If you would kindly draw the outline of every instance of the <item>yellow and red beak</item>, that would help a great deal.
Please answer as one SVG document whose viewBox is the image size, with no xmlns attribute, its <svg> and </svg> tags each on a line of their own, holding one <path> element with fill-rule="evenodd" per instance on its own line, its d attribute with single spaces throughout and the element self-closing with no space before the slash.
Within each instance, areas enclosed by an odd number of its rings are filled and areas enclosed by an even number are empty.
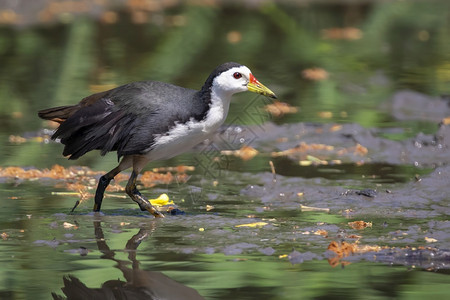
<svg viewBox="0 0 450 300">
<path fill-rule="evenodd" d="M 268 88 L 261 83 L 250 73 L 249 83 L 247 85 L 248 90 L 251 92 L 257 93 L 262 95 L 267 96 L 271 98 L 277 99 L 276 95 Z"/>
</svg>

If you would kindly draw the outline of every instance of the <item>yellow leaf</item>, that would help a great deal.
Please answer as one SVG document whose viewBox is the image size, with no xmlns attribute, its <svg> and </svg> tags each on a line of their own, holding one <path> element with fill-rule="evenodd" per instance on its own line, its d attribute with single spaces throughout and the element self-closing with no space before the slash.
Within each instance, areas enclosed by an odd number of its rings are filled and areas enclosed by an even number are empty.
<svg viewBox="0 0 450 300">
<path fill-rule="evenodd" d="M 237 227 L 252 227 L 250 228 L 262 227 L 268 224 L 269 223 L 263 222 L 253 222 L 255 223 L 242 224 L 234 226 Z"/>
<path fill-rule="evenodd" d="M 300 207 L 302 212 L 305 211 L 316 211 L 329 212 L 330 210 L 329 208 L 325 208 L 313 207 L 302 205 L 300 203 Z"/>
<path fill-rule="evenodd" d="M 173 201 L 169 201 L 169 199 L 168 195 L 164 193 L 165 194 L 161 194 L 158 198 L 149 200 L 152 205 L 157 206 L 161 206 L 174 204 Z"/>
<path fill-rule="evenodd" d="M 434 243 L 438 241 L 438 240 L 433 238 L 427 237 L 424 238 L 427 243 Z"/>
<path fill-rule="evenodd" d="M 77 229 L 78 228 L 77 225 L 67 222 L 64 222 L 63 225 L 64 228 L 67 229 L 73 228 Z"/>
</svg>

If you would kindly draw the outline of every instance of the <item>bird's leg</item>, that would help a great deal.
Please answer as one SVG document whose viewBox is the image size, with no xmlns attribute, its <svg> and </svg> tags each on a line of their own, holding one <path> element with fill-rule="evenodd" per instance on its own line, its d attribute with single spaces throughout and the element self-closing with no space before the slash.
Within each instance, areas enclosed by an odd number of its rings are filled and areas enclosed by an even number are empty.
<svg viewBox="0 0 450 300">
<path fill-rule="evenodd" d="M 164 217 L 164 215 L 151 205 L 151 204 L 138 190 L 136 186 L 136 182 L 138 174 L 134 168 L 133 171 L 126 186 L 126 192 L 131 198 L 131 199 L 137 203 L 142 211 L 146 211 L 150 212 L 153 216 L 158 217 Z"/>
<path fill-rule="evenodd" d="M 101 206 L 104 195 L 104 192 L 112 179 L 121 171 L 118 166 L 112 170 L 104 175 L 100 177 L 96 191 L 95 196 L 95 202 L 94 206 L 93 211 L 100 211 Z"/>
<path fill-rule="evenodd" d="M 132 163 L 132 157 L 130 156 L 125 156 L 117 167 L 112 170 L 104 175 L 100 177 L 98 185 L 96 190 L 95 197 L 95 202 L 94 206 L 93 211 L 100 211 L 101 206 L 104 195 L 104 193 L 111 180 L 119 173 L 123 170 L 127 169 L 127 168 L 131 167 Z M 76 205 L 74 208 L 75 209 Z"/>
</svg>

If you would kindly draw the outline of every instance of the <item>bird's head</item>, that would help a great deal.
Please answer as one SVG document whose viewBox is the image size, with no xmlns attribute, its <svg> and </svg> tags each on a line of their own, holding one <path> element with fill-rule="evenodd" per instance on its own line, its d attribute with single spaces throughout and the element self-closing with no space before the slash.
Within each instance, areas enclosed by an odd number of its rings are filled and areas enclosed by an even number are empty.
<svg viewBox="0 0 450 300">
<path fill-rule="evenodd" d="M 218 91 L 222 92 L 226 94 L 233 94 L 246 91 L 249 91 L 276 99 L 276 95 L 272 91 L 257 80 L 248 67 L 234 63 L 226 63 L 216 68 L 212 75 L 216 73 L 212 83 L 212 87 Z"/>
</svg>

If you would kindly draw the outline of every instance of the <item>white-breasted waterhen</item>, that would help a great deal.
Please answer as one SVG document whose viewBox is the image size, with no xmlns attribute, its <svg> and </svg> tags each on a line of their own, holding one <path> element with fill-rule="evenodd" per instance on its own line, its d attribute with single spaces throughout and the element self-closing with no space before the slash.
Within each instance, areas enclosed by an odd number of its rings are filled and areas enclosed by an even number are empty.
<svg viewBox="0 0 450 300">
<path fill-rule="evenodd" d="M 185 152 L 206 139 L 222 125 L 227 116 L 232 95 L 239 92 L 250 91 L 276 99 L 275 94 L 256 79 L 248 67 L 232 62 L 227 62 L 215 68 L 199 91 L 185 88 L 166 83 L 154 81 L 146 81 L 130 83 L 113 89 L 88 96 L 75 105 L 57 107 L 38 111 L 39 117 L 61 123 L 51 139 L 58 139 L 65 145 L 63 154 L 73 160 L 92 150 L 99 149 L 103 155 L 111 151 L 117 151 L 120 164 L 100 178 L 95 196 L 94 211 L 100 211 L 105 189 L 113 178 L 122 171 L 131 167 L 133 169 L 125 190 L 128 195 L 140 206 L 141 210 L 146 210 L 156 217 L 163 217 L 136 188 L 136 180 L 140 172 L 149 161 L 167 159 Z"/>
</svg>

